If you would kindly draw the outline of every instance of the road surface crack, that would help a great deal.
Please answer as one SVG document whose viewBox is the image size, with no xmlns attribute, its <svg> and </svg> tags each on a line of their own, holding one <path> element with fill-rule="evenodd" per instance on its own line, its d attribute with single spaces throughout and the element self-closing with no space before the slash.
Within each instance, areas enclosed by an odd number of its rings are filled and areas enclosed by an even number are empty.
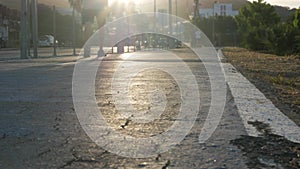
<svg viewBox="0 0 300 169">
<path fill-rule="evenodd" d="M 127 127 L 131 121 L 131 119 L 127 119 L 125 123 L 126 124 L 121 125 L 121 128 L 125 129 L 126 125 Z"/>
</svg>

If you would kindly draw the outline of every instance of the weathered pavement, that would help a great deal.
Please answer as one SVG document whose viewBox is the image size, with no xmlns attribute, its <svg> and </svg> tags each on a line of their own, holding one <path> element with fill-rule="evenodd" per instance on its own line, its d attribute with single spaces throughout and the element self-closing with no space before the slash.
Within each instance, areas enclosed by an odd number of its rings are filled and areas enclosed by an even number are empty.
<svg viewBox="0 0 300 169">
<path fill-rule="evenodd" d="M 21 61 L 1 62 L 0 73 L 1 80 L 0 87 L 0 168 L 161 168 L 165 167 L 174 168 L 246 168 L 246 158 L 242 156 L 242 152 L 229 142 L 247 134 L 242 120 L 239 115 L 230 91 L 228 90 L 225 110 L 221 121 L 216 131 L 210 139 L 204 144 L 199 144 L 198 138 L 207 115 L 210 104 L 210 90 L 208 76 L 203 65 L 192 52 L 178 51 L 175 53 L 184 60 L 194 73 L 199 86 L 199 92 L 201 101 L 199 114 L 193 128 L 183 141 L 170 150 L 155 157 L 140 159 L 136 159 L 121 157 L 111 153 L 96 145 L 83 131 L 77 119 L 72 100 L 72 76 L 76 58 L 70 57 L 51 59 L 42 59 L 31 61 Z M 122 62 L 131 62 L 133 69 L 136 65 L 148 60 L 138 60 L 125 55 L 110 55 L 103 60 L 96 81 L 96 96 L 101 112 L 114 130 L 137 137 L 144 137 L 162 132 L 175 120 L 170 116 L 173 112 L 176 116 L 180 99 L 177 87 L 171 77 L 164 73 L 156 71 L 148 71 L 142 72 L 133 80 L 131 89 L 133 98 L 135 98 L 135 108 L 141 110 L 147 109 L 148 103 L 142 100 L 148 92 L 154 89 L 145 84 L 146 81 L 166 90 L 168 100 L 171 104 L 167 105 L 166 114 L 162 120 L 157 120 L 151 125 L 143 125 L 136 123 L 126 123 L 126 119 L 116 119 L 117 112 L 113 102 L 111 87 L 111 80 L 114 72 Z M 171 60 L 159 60 L 164 64 L 172 64 Z M 152 57 L 150 53 L 145 52 L 145 57 Z M 155 53 L 163 57 L 164 53 Z"/>
</svg>

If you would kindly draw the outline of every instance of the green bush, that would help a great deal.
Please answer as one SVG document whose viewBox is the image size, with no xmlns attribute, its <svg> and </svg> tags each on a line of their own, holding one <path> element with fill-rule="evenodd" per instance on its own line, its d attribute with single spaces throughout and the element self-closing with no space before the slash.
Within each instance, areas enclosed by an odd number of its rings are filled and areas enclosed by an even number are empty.
<svg viewBox="0 0 300 169">
<path fill-rule="evenodd" d="M 235 20 L 237 24 L 239 35 L 241 39 L 241 45 L 249 49 L 263 51 L 280 55 L 288 55 L 298 53 L 300 53 L 300 17 L 299 10 L 297 10 L 291 20 L 284 22 L 280 22 L 280 17 L 276 13 L 274 7 L 266 3 L 261 0 L 256 1 L 241 8 L 239 14 Z"/>
</svg>

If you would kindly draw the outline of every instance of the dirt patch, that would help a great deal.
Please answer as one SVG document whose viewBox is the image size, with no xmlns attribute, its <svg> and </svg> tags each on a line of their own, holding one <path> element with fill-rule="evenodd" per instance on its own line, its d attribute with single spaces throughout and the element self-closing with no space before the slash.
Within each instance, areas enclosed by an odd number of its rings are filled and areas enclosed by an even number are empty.
<svg viewBox="0 0 300 169">
<path fill-rule="evenodd" d="M 260 137 L 242 136 L 241 138 L 231 141 L 232 144 L 236 146 L 243 151 L 243 154 L 247 159 L 246 165 L 247 164 L 249 168 L 270 168 L 283 169 L 287 168 L 292 169 L 300 168 L 300 144 L 294 143 L 289 141 L 281 136 L 275 135 L 270 132 L 268 125 L 261 122 L 256 121 L 254 122 L 247 122 L 259 130 L 264 131 Z"/>
<path fill-rule="evenodd" d="M 300 56 L 280 56 L 250 51 L 242 48 L 225 48 L 222 50 L 225 57 L 225 62 L 229 62 L 234 66 L 252 83 L 262 92 L 263 92 L 266 97 L 272 101 L 274 105 L 278 108 L 298 125 L 300 126 Z"/>
<path fill-rule="evenodd" d="M 274 105 L 278 108 L 298 125 L 300 126 L 300 56 L 279 56 L 255 52 L 240 48 L 225 48 L 222 50 L 225 57 L 224 62 L 229 62 L 263 93 L 266 97 L 272 101 Z M 231 143 L 241 149 L 247 160 L 247 164 L 249 168 L 300 168 L 300 144 L 291 142 L 283 137 L 273 134 L 272 133 L 268 125 L 258 121 L 248 122 L 248 124 L 252 125 L 259 131 L 263 133 L 260 137 L 242 136 L 238 139 L 232 140 Z"/>
</svg>

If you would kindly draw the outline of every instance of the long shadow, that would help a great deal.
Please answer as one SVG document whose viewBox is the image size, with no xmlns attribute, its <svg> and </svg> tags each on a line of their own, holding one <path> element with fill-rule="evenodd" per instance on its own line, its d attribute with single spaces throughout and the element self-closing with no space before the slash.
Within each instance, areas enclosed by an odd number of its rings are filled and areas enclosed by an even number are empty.
<svg viewBox="0 0 300 169">
<path fill-rule="evenodd" d="M 292 142 L 281 136 L 276 135 L 271 133 L 268 125 L 261 122 L 256 121 L 254 122 L 247 122 L 254 126 L 258 131 L 262 132 L 262 136 L 258 137 L 247 136 L 245 135 L 240 138 L 231 141 L 231 143 L 239 148 L 243 153 L 247 160 L 246 164 L 250 168 L 277 168 L 296 169 L 300 169 L 300 144 Z"/>
</svg>

